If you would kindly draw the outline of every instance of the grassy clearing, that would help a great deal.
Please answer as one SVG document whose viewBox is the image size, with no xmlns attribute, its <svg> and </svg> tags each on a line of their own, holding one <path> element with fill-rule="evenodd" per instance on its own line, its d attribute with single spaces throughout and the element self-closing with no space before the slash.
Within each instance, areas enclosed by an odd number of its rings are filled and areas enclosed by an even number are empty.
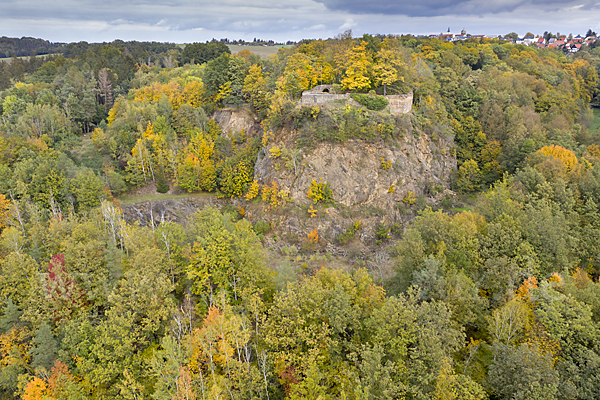
<svg viewBox="0 0 600 400">
<path fill-rule="evenodd" d="M 288 48 L 292 47 L 291 45 L 269 46 L 260 46 L 238 45 L 227 45 L 233 55 L 241 51 L 246 50 L 263 58 L 267 58 L 269 55 L 276 54 L 280 48 Z M 181 49 L 185 48 L 186 44 L 177 44 Z"/>
<path fill-rule="evenodd" d="M 57 56 L 62 55 L 62 53 L 61 53 L 54 53 L 52 54 L 37 55 L 33 57 L 39 58 L 41 57 L 46 58 L 50 56 L 58 55 Z M 12 59 L 12 57 L 7 57 L 9 58 L 0 58 L 0 62 L 10 62 Z M 20 59 L 27 59 L 31 57 L 32 56 L 23 56 L 19 57 L 16 58 Z"/>
<path fill-rule="evenodd" d="M 271 55 L 277 53 L 280 48 L 288 48 L 293 46 L 258 46 L 236 45 L 227 45 L 233 55 L 241 51 L 246 50 L 250 51 L 250 52 L 259 56 L 262 58 L 266 58 Z"/>
<path fill-rule="evenodd" d="M 597 108 L 593 107 L 592 109 L 594 117 L 590 129 L 590 133 L 600 132 L 600 108 Z"/>
<path fill-rule="evenodd" d="M 186 193 L 182 194 L 135 194 L 120 196 L 115 197 L 120 201 L 122 206 L 126 206 L 151 201 L 171 200 L 191 198 L 206 197 L 214 196 L 214 194 L 206 193 Z"/>
</svg>

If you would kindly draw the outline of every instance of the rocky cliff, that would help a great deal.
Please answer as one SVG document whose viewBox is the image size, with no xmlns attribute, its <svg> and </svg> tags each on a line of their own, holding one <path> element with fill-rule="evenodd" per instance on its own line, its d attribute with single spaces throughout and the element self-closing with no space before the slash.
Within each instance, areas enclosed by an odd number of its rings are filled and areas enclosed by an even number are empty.
<svg viewBox="0 0 600 400">
<path fill-rule="evenodd" d="M 260 151 L 255 167 L 255 179 L 261 184 L 271 185 L 274 181 L 290 193 L 290 204 L 272 210 L 265 203 L 254 201 L 248 202 L 243 199 L 218 199 L 211 195 L 187 199 L 156 201 L 124 207 L 125 218 L 146 225 L 163 221 L 185 222 L 189 215 L 206 206 L 227 207 L 245 212 L 245 216 L 254 223 L 261 220 L 270 223 L 275 240 L 267 235 L 268 248 L 277 248 L 293 243 L 304 243 L 307 233 L 316 229 L 324 246 L 330 254 L 344 254 L 345 249 L 336 246 L 336 238 L 357 220 L 362 221 L 363 227 L 358 234 L 358 247 L 375 240 L 377 227 L 381 225 L 402 227 L 413 218 L 414 213 L 402 212 L 403 199 L 414 198 L 426 192 L 426 186 L 447 191 L 451 172 L 456 168 L 456 159 L 452 155 L 451 142 L 440 140 L 435 141 L 411 125 L 409 116 L 402 120 L 408 125 L 400 129 L 404 133 L 392 139 L 378 141 L 348 140 L 343 143 L 317 142 L 309 148 L 298 147 L 299 131 L 286 125 L 275 132 L 267 148 Z M 228 109 L 219 111 L 213 116 L 227 135 L 244 129 L 246 133 L 261 134 L 260 125 L 252 113 L 242 109 Z M 305 208 L 313 202 L 306 196 L 312 180 L 329 182 L 336 206 L 322 209 L 311 219 Z"/>
<path fill-rule="evenodd" d="M 275 138 L 266 150 L 260 153 L 255 168 L 255 177 L 261 184 L 271 184 L 274 180 L 284 189 L 289 191 L 295 202 L 301 204 L 308 204 L 311 200 L 305 197 L 312 180 L 329 182 L 334 199 L 345 206 L 371 205 L 387 209 L 391 209 L 411 192 L 416 196 L 424 193 L 426 185 L 440 189 L 448 187 L 450 174 L 456 167 L 456 158 L 451 155 L 451 144 L 441 139 L 435 143 L 426 134 L 415 131 L 395 140 L 370 143 L 359 140 L 349 140 L 344 143 L 318 143 L 315 148 L 308 151 L 295 147 L 296 133 L 293 129 L 284 128 L 275 134 Z M 285 155 L 277 156 L 276 149 L 284 149 L 293 156 Z"/>
</svg>

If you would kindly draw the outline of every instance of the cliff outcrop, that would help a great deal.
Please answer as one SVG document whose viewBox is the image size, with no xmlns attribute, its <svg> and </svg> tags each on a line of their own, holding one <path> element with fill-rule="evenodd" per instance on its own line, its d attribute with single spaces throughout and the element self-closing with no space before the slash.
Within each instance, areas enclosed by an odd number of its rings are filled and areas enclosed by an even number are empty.
<svg viewBox="0 0 600 400">
<path fill-rule="evenodd" d="M 255 178 L 262 184 L 271 184 L 274 180 L 284 189 L 289 191 L 295 203 L 308 205 L 311 201 L 306 195 L 312 181 L 327 181 L 331 187 L 335 201 L 349 207 L 367 205 L 393 210 L 396 204 L 406 198 L 417 196 L 424 193 L 427 186 L 442 189 L 448 187 L 451 172 L 456 168 L 456 158 L 452 155 L 451 144 L 444 140 L 433 141 L 427 134 L 410 129 L 411 133 L 391 140 L 370 142 L 352 139 L 342 143 L 319 142 L 314 148 L 309 150 L 298 148 L 296 144 L 298 132 L 290 128 L 283 128 L 275 133 L 273 142 L 259 154 L 255 169 Z M 284 149 L 281 155 L 277 155 L 280 149 Z"/>
</svg>

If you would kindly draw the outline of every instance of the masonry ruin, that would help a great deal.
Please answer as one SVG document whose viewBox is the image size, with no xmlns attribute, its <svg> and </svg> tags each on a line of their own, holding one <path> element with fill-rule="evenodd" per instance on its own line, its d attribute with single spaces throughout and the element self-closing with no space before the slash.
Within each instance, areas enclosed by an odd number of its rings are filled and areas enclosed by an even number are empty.
<svg viewBox="0 0 600 400">
<path fill-rule="evenodd" d="M 303 92 L 299 104 L 306 105 L 319 105 L 333 102 L 337 100 L 345 101 L 349 104 L 360 106 L 361 105 L 351 98 L 349 94 L 333 94 L 333 85 L 319 85 L 311 89 Z M 386 109 L 389 109 L 392 114 L 401 114 L 410 112 L 412 108 L 413 96 L 412 90 L 409 94 L 391 95 L 382 96 L 387 99 L 389 103 Z"/>
</svg>

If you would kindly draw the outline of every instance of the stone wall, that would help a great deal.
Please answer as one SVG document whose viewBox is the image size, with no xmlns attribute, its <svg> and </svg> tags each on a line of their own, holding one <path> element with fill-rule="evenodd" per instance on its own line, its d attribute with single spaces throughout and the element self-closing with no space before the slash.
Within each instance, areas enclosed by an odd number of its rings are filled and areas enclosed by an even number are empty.
<svg viewBox="0 0 600 400">
<path fill-rule="evenodd" d="M 409 94 L 401 95 L 390 95 L 384 96 L 389 102 L 388 107 L 393 114 L 409 113 L 412 110 L 413 94 L 412 90 Z"/>
<path fill-rule="evenodd" d="M 308 93 L 304 92 L 300 100 L 300 104 L 304 105 L 308 105 L 323 104 L 332 102 L 338 100 L 345 100 L 349 99 L 349 94 L 340 94 L 318 93 Z"/>
<path fill-rule="evenodd" d="M 302 94 L 299 104 L 304 105 L 320 105 L 333 102 L 337 100 L 347 101 L 351 104 L 356 105 L 358 104 L 352 99 L 351 99 L 349 94 L 331 94 L 320 90 L 323 88 L 328 88 L 330 85 L 320 85 L 320 86 L 304 92 Z M 392 114 L 401 114 L 410 112 L 412 108 L 413 95 L 412 91 L 408 94 L 400 95 L 391 95 L 383 96 L 388 100 L 389 104 L 385 109 L 389 109 Z"/>
</svg>

